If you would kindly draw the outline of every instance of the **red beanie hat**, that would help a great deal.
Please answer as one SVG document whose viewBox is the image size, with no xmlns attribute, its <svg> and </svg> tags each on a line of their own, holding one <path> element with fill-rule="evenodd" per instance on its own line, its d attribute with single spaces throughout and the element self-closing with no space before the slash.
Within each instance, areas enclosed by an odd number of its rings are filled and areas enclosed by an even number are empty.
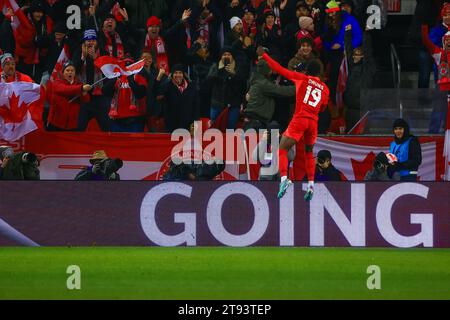
<svg viewBox="0 0 450 320">
<path fill-rule="evenodd" d="M 450 3 L 445 3 L 442 8 L 441 11 L 441 18 L 445 16 L 450 14 Z"/>
<path fill-rule="evenodd" d="M 151 26 L 159 25 L 157 26 L 161 25 L 161 21 L 158 17 L 154 16 L 150 16 L 152 17 L 148 18 L 147 22 L 146 26 L 147 24 L 147 29 Z"/>
</svg>

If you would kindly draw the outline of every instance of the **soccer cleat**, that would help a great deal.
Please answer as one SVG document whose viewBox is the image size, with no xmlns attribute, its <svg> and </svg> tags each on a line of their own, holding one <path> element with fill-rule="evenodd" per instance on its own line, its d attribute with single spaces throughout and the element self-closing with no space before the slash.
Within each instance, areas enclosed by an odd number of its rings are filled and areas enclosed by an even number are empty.
<svg viewBox="0 0 450 320">
<path fill-rule="evenodd" d="M 311 201 L 311 200 L 313 197 L 314 190 L 312 186 L 308 186 L 307 190 L 305 194 L 304 199 L 306 201 Z"/>
<path fill-rule="evenodd" d="M 278 195 L 278 199 L 281 199 L 284 195 L 289 187 L 292 183 L 292 181 L 288 179 L 286 179 L 280 183 L 280 185 Z"/>
</svg>

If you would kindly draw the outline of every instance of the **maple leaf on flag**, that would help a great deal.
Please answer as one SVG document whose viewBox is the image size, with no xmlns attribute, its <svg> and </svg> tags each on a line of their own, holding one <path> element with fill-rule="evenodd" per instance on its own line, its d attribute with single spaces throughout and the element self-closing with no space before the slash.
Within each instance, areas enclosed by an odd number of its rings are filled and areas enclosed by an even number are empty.
<svg viewBox="0 0 450 320">
<path fill-rule="evenodd" d="M 372 169 L 374 161 L 375 161 L 375 153 L 371 151 L 371 152 L 367 154 L 365 158 L 361 161 L 355 160 L 352 157 L 351 161 L 355 178 L 355 180 L 359 181 L 360 180 L 364 180 L 366 173 Z"/>
<path fill-rule="evenodd" d="M 28 111 L 28 105 L 22 102 L 19 106 L 19 97 L 18 95 L 17 97 L 15 93 L 13 93 L 9 100 L 9 106 L 5 106 L 5 105 L 0 106 L 0 117 L 2 117 L 5 123 L 19 123 L 23 121 Z"/>
</svg>

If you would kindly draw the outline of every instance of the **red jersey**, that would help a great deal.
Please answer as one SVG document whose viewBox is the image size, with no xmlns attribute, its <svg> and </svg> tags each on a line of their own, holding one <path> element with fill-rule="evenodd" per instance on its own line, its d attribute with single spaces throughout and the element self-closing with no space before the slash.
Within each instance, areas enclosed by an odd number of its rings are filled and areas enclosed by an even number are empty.
<svg viewBox="0 0 450 320">
<path fill-rule="evenodd" d="M 318 120 L 318 114 L 323 111 L 324 111 L 328 104 L 329 96 L 329 88 L 317 77 L 308 76 L 302 73 L 291 71 L 283 67 L 264 53 L 263 57 L 267 62 L 271 69 L 295 84 L 296 88 L 296 106 L 293 118 L 300 117 Z"/>
</svg>

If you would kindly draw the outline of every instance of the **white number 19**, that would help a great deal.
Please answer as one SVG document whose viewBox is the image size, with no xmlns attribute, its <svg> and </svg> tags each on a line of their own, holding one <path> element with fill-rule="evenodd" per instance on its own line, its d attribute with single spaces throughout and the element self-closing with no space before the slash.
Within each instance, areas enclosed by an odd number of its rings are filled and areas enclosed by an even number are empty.
<svg viewBox="0 0 450 320">
<path fill-rule="evenodd" d="M 322 92 L 320 89 L 316 88 L 313 89 L 313 87 L 308 85 L 307 90 L 305 97 L 303 101 L 306 105 L 306 103 L 309 105 L 313 107 L 317 107 L 317 106 L 320 101 L 322 96 Z M 314 100 L 313 101 L 309 101 L 310 97 Z"/>
</svg>

